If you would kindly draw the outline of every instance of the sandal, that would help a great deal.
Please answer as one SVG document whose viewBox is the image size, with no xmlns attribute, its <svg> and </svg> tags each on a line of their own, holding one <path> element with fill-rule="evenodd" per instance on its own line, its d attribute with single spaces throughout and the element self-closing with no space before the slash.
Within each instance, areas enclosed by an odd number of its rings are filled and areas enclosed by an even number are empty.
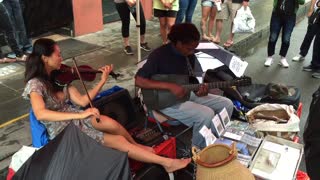
<svg viewBox="0 0 320 180">
<path fill-rule="evenodd" d="M 233 45 L 233 41 L 228 41 L 224 43 L 224 47 L 228 48 L 232 46 Z"/>
</svg>

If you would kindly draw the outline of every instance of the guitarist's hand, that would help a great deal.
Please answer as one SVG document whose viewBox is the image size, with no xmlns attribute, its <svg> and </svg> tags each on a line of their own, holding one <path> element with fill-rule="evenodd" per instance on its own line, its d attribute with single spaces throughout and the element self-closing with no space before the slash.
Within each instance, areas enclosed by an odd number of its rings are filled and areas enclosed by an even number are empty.
<svg viewBox="0 0 320 180">
<path fill-rule="evenodd" d="M 203 83 L 205 84 L 201 84 L 198 90 L 195 94 L 200 97 L 203 96 L 209 95 L 208 94 L 208 87 L 207 83 Z"/>
<path fill-rule="evenodd" d="M 181 98 L 185 96 L 187 92 L 186 89 L 179 85 L 175 84 L 170 84 L 169 89 L 176 97 Z"/>
</svg>

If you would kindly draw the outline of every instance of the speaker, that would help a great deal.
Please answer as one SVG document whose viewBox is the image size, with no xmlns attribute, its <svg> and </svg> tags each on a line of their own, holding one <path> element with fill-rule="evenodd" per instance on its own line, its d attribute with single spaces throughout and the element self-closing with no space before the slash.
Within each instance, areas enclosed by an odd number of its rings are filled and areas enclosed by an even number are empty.
<svg viewBox="0 0 320 180">
<path fill-rule="evenodd" d="M 127 89 L 121 89 L 109 95 L 104 96 L 93 102 L 93 104 L 100 112 L 100 114 L 110 117 L 118 122 L 127 129 L 133 126 L 133 124 L 137 123 L 137 119 L 135 107 L 131 97 Z"/>
</svg>

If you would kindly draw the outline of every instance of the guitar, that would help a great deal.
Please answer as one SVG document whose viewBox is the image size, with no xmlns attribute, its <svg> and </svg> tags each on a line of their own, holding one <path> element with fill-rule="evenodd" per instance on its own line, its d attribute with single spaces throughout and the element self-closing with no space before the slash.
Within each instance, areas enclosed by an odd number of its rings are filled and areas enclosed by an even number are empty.
<svg viewBox="0 0 320 180">
<path fill-rule="evenodd" d="M 141 89 L 143 97 L 144 102 L 149 109 L 156 110 L 162 109 L 183 102 L 188 101 L 190 97 L 190 93 L 186 93 L 188 94 L 182 98 L 178 98 L 168 90 L 143 89 Z M 172 74 L 168 75 L 160 74 L 156 74 L 151 79 L 158 81 L 170 82 L 179 84 L 183 86 L 186 90 L 191 91 L 198 90 L 201 84 L 200 85 L 198 81 L 194 76 L 180 75 Z M 251 78 L 247 77 L 243 77 L 230 81 L 223 81 L 207 83 L 208 89 L 219 88 L 225 88 L 233 86 L 245 86 L 251 84 Z"/>
</svg>

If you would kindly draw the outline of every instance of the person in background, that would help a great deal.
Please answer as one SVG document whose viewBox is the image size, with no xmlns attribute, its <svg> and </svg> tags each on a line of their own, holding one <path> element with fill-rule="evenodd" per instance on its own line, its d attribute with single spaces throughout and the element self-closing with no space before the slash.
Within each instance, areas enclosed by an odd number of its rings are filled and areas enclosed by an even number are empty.
<svg viewBox="0 0 320 180">
<path fill-rule="evenodd" d="M 13 62 L 16 60 L 21 61 L 25 61 L 26 59 L 26 55 L 24 55 L 22 51 L 18 46 L 18 44 L 15 37 L 15 34 L 11 20 L 8 12 L 2 1 L 3 0 L 0 0 L 0 28 L 4 33 L 7 40 L 8 44 L 11 49 L 16 55 L 17 56 L 13 59 L 8 59 L 4 57 L 2 57 L 3 55 L 1 51 L 0 54 L 1 62 Z"/>
<path fill-rule="evenodd" d="M 118 13 L 120 17 L 122 23 L 121 30 L 123 39 L 124 47 L 124 52 L 128 55 L 132 55 L 134 54 L 129 42 L 129 38 L 130 18 L 130 13 L 132 14 L 136 21 L 136 0 L 114 0 L 115 6 Z M 141 42 L 139 47 L 145 51 L 151 51 L 151 49 L 148 45 L 148 44 L 145 40 L 146 26 L 146 22 L 142 6 L 140 5 L 140 40 Z"/>
<path fill-rule="evenodd" d="M 33 51 L 28 57 L 26 62 L 25 79 L 26 86 L 22 95 L 25 99 L 29 99 L 34 113 L 37 119 L 44 124 L 49 135 L 49 139 L 53 139 L 71 122 L 84 133 L 103 145 L 121 151 L 128 153 L 129 157 L 138 161 L 162 165 L 167 172 L 171 172 L 185 167 L 191 160 L 190 158 L 186 159 L 172 159 L 156 155 L 152 148 L 137 143 L 134 140 L 123 126 L 111 118 L 100 114 L 99 110 L 95 108 L 88 108 L 84 110 L 80 110 L 78 106 L 85 107 L 89 104 L 89 98 L 85 95 L 80 94 L 76 87 L 69 84 L 65 86 L 60 86 L 55 83 L 51 73 L 55 70 L 59 70 L 62 60 L 60 49 L 56 42 L 50 39 L 43 38 L 35 41 Z M 95 97 L 107 81 L 109 74 L 113 70 L 113 65 L 107 65 L 98 69 L 102 72 L 100 81 L 88 92 L 91 99 Z M 100 122 L 97 122 L 96 118 L 100 118 Z"/>
<path fill-rule="evenodd" d="M 176 21 L 175 23 L 177 24 L 182 23 L 185 18 L 185 23 L 192 23 L 192 18 L 195 8 L 197 4 L 197 0 L 179 0 L 179 10 L 177 14 Z"/>
<path fill-rule="evenodd" d="M 199 131 L 205 126 L 212 129 L 213 133 L 217 134 L 213 125 L 212 120 L 215 114 L 220 112 L 225 107 L 230 117 L 231 117 L 233 109 L 233 105 L 232 101 L 225 97 L 211 94 L 208 94 L 208 87 L 206 84 L 202 84 L 199 89 L 191 92 L 184 88 L 180 85 L 171 81 L 170 82 L 153 80 L 152 77 L 157 74 L 172 75 L 194 76 L 194 68 L 196 63 L 195 50 L 199 43 L 200 39 L 200 33 L 194 24 L 186 23 L 182 23 L 173 25 L 168 37 L 171 42 L 154 50 L 150 54 L 146 63 L 137 71 L 135 78 L 135 85 L 140 88 L 156 90 L 165 90 L 175 95 L 177 99 L 182 98 L 189 93 L 190 97 L 189 100 L 181 103 L 177 103 L 173 105 L 159 110 L 159 111 L 168 116 L 179 121 L 187 126 L 193 126 L 192 145 L 196 146 L 201 149 L 206 147 L 206 143 Z"/>
<path fill-rule="evenodd" d="M 264 64 L 267 68 L 268 67 L 273 63 L 273 56 L 275 53 L 275 48 L 277 40 L 281 30 L 282 28 L 282 40 L 280 52 L 280 60 L 279 64 L 283 67 L 288 69 L 289 65 L 286 59 L 286 55 L 288 51 L 290 44 L 290 38 L 296 22 L 296 13 L 300 5 L 304 4 L 305 0 L 274 0 L 273 7 L 270 24 L 270 32 L 268 46 L 268 51 L 267 49 L 268 56 Z"/>
<path fill-rule="evenodd" d="M 317 26 L 312 23 L 314 22 L 310 22 L 310 16 L 316 11 L 318 7 L 316 5 L 316 1 L 318 0 L 311 0 L 311 3 L 307 16 L 309 19 L 307 30 L 306 34 L 305 35 L 304 39 L 300 47 L 300 52 L 297 56 L 293 57 L 292 61 L 298 62 L 301 61 L 305 60 L 305 57 L 307 54 L 311 45 L 313 39 L 316 33 L 316 28 Z"/>
<path fill-rule="evenodd" d="M 23 52 L 27 54 L 30 54 L 32 51 L 32 43 L 30 38 L 28 38 L 26 31 L 25 24 L 22 11 L 21 5 L 19 0 L 4 0 L 3 2 L 8 11 L 13 27 L 15 35 L 15 38 L 18 44 L 19 49 Z M 17 55 L 15 52 L 11 52 L 13 53 L 10 53 L 6 56 L 9 58 L 15 59 Z"/>
<path fill-rule="evenodd" d="M 316 0 L 314 7 L 314 11 L 316 12 L 317 20 L 315 20 L 315 21 L 312 28 L 316 29 L 315 30 L 315 38 L 313 46 L 313 50 L 312 59 L 310 65 L 302 67 L 304 71 L 313 72 L 312 77 L 315 78 L 320 79 L 320 50 L 319 52 L 320 46 L 320 0 Z"/>
<path fill-rule="evenodd" d="M 154 16 L 159 18 L 160 26 L 160 32 L 162 39 L 163 44 L 167 44 L 168 43 L 168 39 L 167 36 L 170 31 L 171 27 L 175 24 L 177 13 L 179 9 L 179 0 L 154 0 L 153 2 Z"/>
<path fill-rule="evenodd" d="M 232 46 L 234 42 L 233 43 L 234 33 L 232 33 L 233 25 L 233 21 L 236 15 L 237 10 L 241 8 L 241 6 L 247 7 L 248 5 L 249 7 L 249 0 L 227 0 L 227 6 L 229 14 L 229 19 L 231 23 L 230 29 L 230 33 L 227 41 L 224 43 L 224 47 L 228 48 Z"/>
<path fill-rule="evenodd" d="M 221 11 L 218 11 L 216 17 L 216 33 L 212 41 L 217 44 L 220 44 L 221 40 L 221 35 L 223 27 L 223 21 L 228 19 L 230 16 L 229 10 L 226 2 L 228 1 L 226 0 L 222 0 L 221 5 Z"/>
<path fill-rule="evenodd" d="M 213 0 L 215 1 L 209 0 L 203 0 L 201 1 L 202 11 L 202 15 L 200 23 L 200 27 L 203 41 L 204 40 L 211 41 L 213 41 L 214 38 L 212 34 L 214 24 L 216 15 L 217 9 L 215 6 L 215 2 L 221 0 Z M 207 29 L 207 25 L 208 23 L 208 27 Z M 208 20 L 209 17 L 209 22 Z"/>
</svg>

